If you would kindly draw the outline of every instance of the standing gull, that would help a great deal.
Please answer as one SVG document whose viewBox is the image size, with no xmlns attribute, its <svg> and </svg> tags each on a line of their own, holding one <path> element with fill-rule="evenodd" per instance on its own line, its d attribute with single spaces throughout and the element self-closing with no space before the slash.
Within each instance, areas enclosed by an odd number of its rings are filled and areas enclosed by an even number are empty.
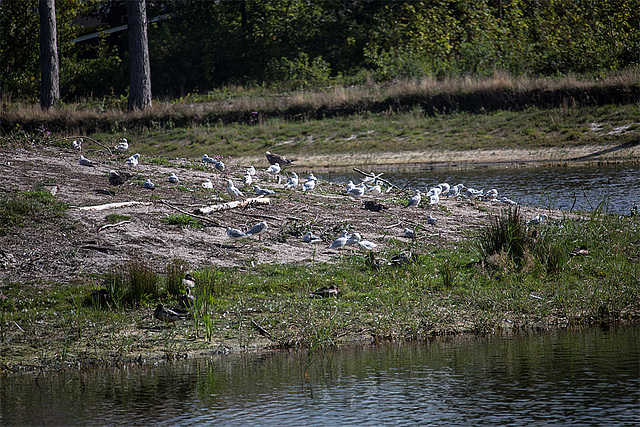
<svg viewBox="0 0 640 427">
<path fill-rule="evenodd" d="M 83 138 L 79 138 L 75 140 L 72 143 L 73 148 L 78 150 L 81 151 L 82 149 Z"/>
<path fill-rule="evenodd" d="M 357 186 L 353 187 L 352 189 L 348 191 L 348 195 L 356 199 L 360 199 L 366 191 L 364 182 L 362 183 Z"/>
<path fill-rule="evenodd" d="M 266 221 L 263 221 L 253 226 L 246 234 L 247 235 L 258 235 L 260 241 L 261 239 L 261 234 L 265 232 L 268 229 L 268 225 Z"/>
<path fill-rule="evenodd" d="M 252 177 L 253 176 L 247 173 L 243 177 L 243 187 L 247 187 L 251 185 L 253 181 Z"/>
<path fill-rule="evenodd" d="M 236 187 L 231 179 L 227 179 L 227 185 L 226 190 L 229 195 L 234 198 L 244 198 L 244 194 Z"/>
<path fill-rule="evenodd" d="M 267 168 L 266 171 L 268 173 L 274 175 L 274 177 L 281 172 L 281 168 L 279 164 L 277 163 L 276 163 Z"/>
<path fill-rule="evenodd" d="M 336 239 L 329 245 L 328 249 L 342 249 L 346 244 L 348 239 L 346 231 L 343 231 L 342 235 Z"/>
<path fill-rule="evenodd" d="M 256 174 L 256 170 L 254 166 L 249 166 L 251 167 L 247 168 L 246 173 L 247 174 L 251 176 L 254 176 Z"/>
<path fill-rule="evenodd" d="M 286 189 L 294 189 L 298 186 L 299 182 L 299 180 L 298 175 L 294 172 L 292 172 L 292 175 L 288 180 L 284 187 Z"/>
<path fill-rule="evenodd" d="M 420 190 L 415 190 L 415 195 L 410 199 L 408 205 L 405 207 L 414 207 L 418 206 L 421 200 L 421 194 Z"/>
</svg>

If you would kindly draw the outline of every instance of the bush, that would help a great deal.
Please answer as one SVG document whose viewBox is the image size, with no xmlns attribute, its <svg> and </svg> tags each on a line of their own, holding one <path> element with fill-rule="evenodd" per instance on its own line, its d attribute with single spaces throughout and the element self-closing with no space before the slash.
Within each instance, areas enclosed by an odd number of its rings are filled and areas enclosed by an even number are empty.
<svg viewBox="0 0 640 427">
<path fill-rule="evenodd" d="M 481 258 L 486 259 L 495 254 L 503 253 L 514 262 L 517 266 L 521 266 L 524 262 L 530 239 L 527 234 L 527 227 L 518 207 L 505 209 L 502 215 L 496 217 L 492 217 L 489 224 L 480 234 L 477 241 L 477 249 Z"/>
</svg>

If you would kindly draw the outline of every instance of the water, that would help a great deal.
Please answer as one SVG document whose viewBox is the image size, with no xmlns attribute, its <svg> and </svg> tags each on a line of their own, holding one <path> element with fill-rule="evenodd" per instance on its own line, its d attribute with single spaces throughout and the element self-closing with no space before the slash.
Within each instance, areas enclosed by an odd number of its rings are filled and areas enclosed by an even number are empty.
<svg viewBox="0 0 640 427">
<path fill-rule="evenodd" d="M 461 183 L 468 187 L 488 190 L 494 188 L 498 190 L 500 196 L 505 196 L 523 205 L 547 208 L 580 211 L 593 211 L 604 201 L 603 207 L 607 212 L 629 215 L 633 202 L 640 206 L 640 168 L 636 165 L 618 165 L 555 167 L 531 167 L 448 169 L 443 168 L 405 172 L 385 172 L 382 177 L 402 188 L 431 187 L 445 181 L 452 186 Z M 316 173 L 318 177 L 327 181 L 345 183 L 349 180 L 359 181 L 364 177 L 354 172 Z"/>
<path fill-rule="evenodd" d="M 175 425 L 275 425 L 281 426 L 352 425 L 566 425 L 637 425 L 640 418 L 640 323 L 606 330 L 590 329 L 577 332 L 559 331 L 530 336 L 503 338 L 490 336 L 481 338 L 459 337 L 409 344 L 389 344 L 329 350 L 312 354 L 300 351 L 183 361 L 151 366 L 92 370 L 87 372 L 69 371 L 62 374 L 3 376 L 0 383 L 0 424 L 15 425 L 96 425 L 166 424 Z"/>
</svg>

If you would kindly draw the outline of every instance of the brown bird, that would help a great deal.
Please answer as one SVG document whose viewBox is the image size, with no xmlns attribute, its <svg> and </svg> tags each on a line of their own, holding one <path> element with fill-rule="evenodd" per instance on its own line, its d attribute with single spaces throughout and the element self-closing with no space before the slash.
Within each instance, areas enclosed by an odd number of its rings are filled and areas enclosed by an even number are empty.
<svg viewBox="0 0 640 427">
<path fill-rule="evenodd" d="M 121 171 L 119 172 L 115 170 L 111 170 L 109 173 L 109 179 L 108 177 L 109 183 L 110 185 L 117 186 L 124 184 L 127 180 L 131 178 L 132 175 L 129 173 Z"/>
<path fill-rule="evenodd" d="M 273 165 L 277 163 L 281 166 L 284 166 L 292 163 L 295 160 L 288 159 L 285 157 L 280 155 L 274 154 L 269 151 L 266 152 L 266 157 L 270 164 Z"/>
<path fill-rule="evenodd" d="M 320 297 L 324 298 L 329 297 L 334 297 L 338 295 L 340 291 L 338 287 L 334 284 L 330 285 L 331 286 L 321 288 L 311 293 L 312 298 L 316 297 Z"/>
<path fill-rule="evenodd" d="M 154 318 L 155 318 L 166 323 L 173 323 L 182 319 L 180 315 L 174 311 L 170 309 L 164 308 L 163 304 L 158 304 L 153 314 Z"/>
<path fill-rule="evenodd" d="M 584 245 L 581 246 L 574 249 L 570 252 L 570 256 L 574 257 L 575 256 L 581 256 L 586 255 L 589 253 L 586 246 Z"/>
</svg>

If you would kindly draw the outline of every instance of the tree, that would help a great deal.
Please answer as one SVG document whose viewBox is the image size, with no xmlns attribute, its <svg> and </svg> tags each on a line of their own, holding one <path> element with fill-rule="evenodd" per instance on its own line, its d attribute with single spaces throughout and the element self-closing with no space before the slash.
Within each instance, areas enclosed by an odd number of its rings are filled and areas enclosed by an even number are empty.
<svg viewBox="0 0 640 427">
<path fill-rule="evenodd" d="M 129 47 L 130 59 L 130 90 L 128 107 L 129 111 L 139 109 L 143 110 L 147 107 L 151 106 L 151 83 L 147 28 L 146 7 L 146 0 L 127 0 L 128 26 Z"/>
<path fill-rule="evenodd" d="M 60 99 L 59 74 L 59 64 L 56 40 L 57 36 L 55 6 L 55 0 L 39 0 L 40 32 L 41 72 L 41 91 L 40 104 L 43 109 L 48 109 L 53 107 Z"/>
</svg>

